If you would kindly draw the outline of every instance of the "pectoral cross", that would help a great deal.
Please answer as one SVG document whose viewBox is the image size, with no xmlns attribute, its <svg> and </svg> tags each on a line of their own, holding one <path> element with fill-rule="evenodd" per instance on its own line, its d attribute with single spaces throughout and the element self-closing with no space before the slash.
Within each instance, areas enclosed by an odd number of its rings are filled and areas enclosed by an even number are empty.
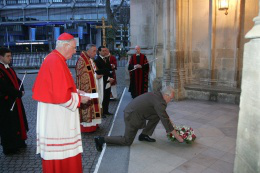
<svg viewBox="0 0 260 173">
<path fill-rule="evenodd" d="M 96 26 L 96 29 L 101 28 L 103 33 L 103 37 L 102 35 L 103 39 L 103 46 L 106 46 L 106 38 L 105 29 L 108 28 L 112 28 L 112 25 L 106 26 L 105 23 L 105 19 L 106 18 L 102 17 L 102 26 Z"/>
</svg>

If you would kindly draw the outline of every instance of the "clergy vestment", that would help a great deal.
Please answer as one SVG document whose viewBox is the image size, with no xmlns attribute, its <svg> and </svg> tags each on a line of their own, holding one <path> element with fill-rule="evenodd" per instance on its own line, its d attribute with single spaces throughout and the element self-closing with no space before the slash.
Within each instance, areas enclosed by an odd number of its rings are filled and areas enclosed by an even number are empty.
<svg viewBox="0 0 260 173">
<path fill-rule="evenodd" d="M 83 51 L 80 56 L 76 64 L 76 80 L 77 88 L 87 93 L 97 93 L 99 89 L 98 87 L 94 69 L 94 62 L 93 64 L 90 57 L 88 57 L 87 53 Z M 97 98 L 92 99 L 92 100 L 85 104 L 81 104 L 81 106 L 79 109 L 80 116 L 81 130 L 83 132 L 94 132 L 98 126 L 98 124 L 101 124 L 101 112 L 100 108 L 99 99 Z"/>
<path fill-rule="evenodd" d="M 77 92 L 75 84 L 71 74 L 67 66 L 65 57 L 56 50 L 53 50 L 44 60 L 38 74 L 33 87 L 33 99 L 38 101 L 36 133 L 37 133 L 37 154 L 40 154 L 43 160 L 43 170 L 54 172 L 82 172 L 81 156 L 82 151 L 83 153 L 80 127 L 78 108 L 80 104 L 80 97 Z"/>
<path fill-rule="evenodd" d="M 27 138 L 28 125 L 24 108 L 21 98 L 22 96 L 23 87 L 19 91 L 19 87 L 21 83 L 15 72 L 9 65 L 5 65 L 1 63 L 0 64 L 0 120 L 0 130 L 1 144 L 3 148 L 4 153 L 8 153 L 10 151 L 17 151 L 21 147 L 25 145 L 24 142 Z M 15 104 L 12 111 L 11 110 L 12 106 L 15 101 Z"/>
<path fill-rule="evenodd" d="M 129 92 L 131 92 L 132 98 L 134 98 L 148 91 L 148 82 L 149 68 L 149 64 L 147 59 L 145 55 L 140 53 L 140 55 L 134 54 L 131 58 L 129 62 L 128 70 L 133 70 L 133 71 L 128 72 L 130 73 L 130 81 Z M 135 64 L 139 64 L 143 67 L 142 68 L 138 68 L 134 70 L 133 69 L 134 69 L 134 65 L 137 65 Z"/>
</svg>

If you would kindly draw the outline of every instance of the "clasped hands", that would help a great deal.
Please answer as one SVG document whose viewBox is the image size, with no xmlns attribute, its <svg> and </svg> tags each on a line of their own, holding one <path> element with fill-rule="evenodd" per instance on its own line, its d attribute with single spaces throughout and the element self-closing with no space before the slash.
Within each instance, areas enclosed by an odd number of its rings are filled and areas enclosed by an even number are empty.
<svg viewBox="0 0 260 173">
<path fill-rule="evenodd" d="M 143 67 L 139 64 L 135 64 L 137 65 L 134 65 L 134 69 L 141 68 Z"/>
</svg>

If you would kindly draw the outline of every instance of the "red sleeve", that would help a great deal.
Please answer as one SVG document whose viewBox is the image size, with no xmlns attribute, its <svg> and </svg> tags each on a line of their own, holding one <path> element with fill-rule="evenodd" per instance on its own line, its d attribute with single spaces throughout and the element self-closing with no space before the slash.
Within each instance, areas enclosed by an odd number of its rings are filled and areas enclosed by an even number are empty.
<svg viewBox="0 0 260 173">
<path fill-rule="evenodd" d="M 79 102 L 77 107 L 79 108 L 81 104 L 81 97 L 78 93 L 79 101 Z"/>
<path fill-rule="evenodd" d="M 115 65 L 115 68 L 117 68 L 117 61 L 115 57 L 116 56 L 111 56 L 110 59 L 110 63 Z"/>
<path fill-rule="evenodd" d="M 71 92 L 76 92 L 76 88 L 72 77 L 65 60 L 63 56 L 58 54 L 49 54 L 44 61 L 40 69 L 33 88 L 33 99 L 43 102 L 56 104 L 63 103 L 67 102 L 71 97 Z"/>
</svg>

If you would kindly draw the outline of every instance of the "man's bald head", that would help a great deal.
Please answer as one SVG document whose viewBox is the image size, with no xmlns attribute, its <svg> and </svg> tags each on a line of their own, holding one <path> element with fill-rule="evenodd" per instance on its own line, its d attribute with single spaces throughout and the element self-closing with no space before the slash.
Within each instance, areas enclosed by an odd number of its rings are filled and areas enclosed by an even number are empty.
<svg viewBox="0 0 260 173">
<path fill-rule="evenodd" d="M 137 54 L 140 54 L 141 49 L 139 45 L 136 45 L 135 48 Z"/>
</svg>

